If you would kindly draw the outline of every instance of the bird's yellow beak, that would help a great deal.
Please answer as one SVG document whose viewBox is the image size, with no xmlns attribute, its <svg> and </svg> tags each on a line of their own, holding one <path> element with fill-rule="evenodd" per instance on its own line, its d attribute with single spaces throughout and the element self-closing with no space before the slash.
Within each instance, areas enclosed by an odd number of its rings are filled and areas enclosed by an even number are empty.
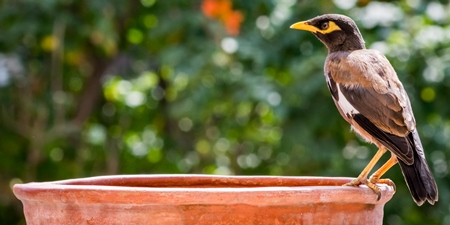
<svg viewBox="0 0 450 225">
<path fill-rule="evenodd" d="M 295 29 L 309 31 L 314 33 L 319 32 L 321 31 L 316 27 L 311 25 L 309 25 L 307 21 L 301 21 L 303 22 L 298 22 L 290 26 L 291 29 Z"/>
<path fill-rule="evenodd" d="M 320 29 L 314 26 L 309 24 L 308 21 L 301 21 L 303 22 L 298 22 L 290 26 L 291 29 L 295 29 L 308 31 L 314 33 L 318 33 L 327 34 L 341 29 L 335 22 L 331 21 L 329 21 L 329 25 L 328 28 L 324 30 L 320 30 Z"/>
</svg>

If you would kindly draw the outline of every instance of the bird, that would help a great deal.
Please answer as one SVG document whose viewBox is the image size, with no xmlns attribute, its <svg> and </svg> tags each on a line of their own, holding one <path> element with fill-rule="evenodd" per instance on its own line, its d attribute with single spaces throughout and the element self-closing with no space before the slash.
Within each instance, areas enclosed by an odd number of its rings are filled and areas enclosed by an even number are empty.
<svg viewBox="0 0 450 225">
<path fill-rule="evenodd" d="M 324 14 L 305 21 L 295 23 L 289 28 L 308 31 L 315 35 L 328 49 L 328 54 L 325 61 L 324 72 L 327 85 L 336 106 L 340 114 L 351 126 L 352 130 L 361 136 L 364 140 L 377 146 L 379 149 L 357 178 L 344 185 L 353 186 L 367 185 L 377 196 L 378 201 L 381 196 L 381 191 L 377 184 L 386 184 L 395 187 L 394 183 L 389 179 L 380 179 L 391 167 L 398 163 L 401 169 L 403 176 L 415 203 L 420 206 L 427 200 L 432 206 L 438 199 L 438 188 L 426 160 L 423 147 L 416 127 L 416 123 L 409 98 L 393 67 L 385 56 L 380 52 L 374 49 L 366 49 L 364 40 L 355 22 L 348 16 L 337 14 Z M 392 154 L 388 161 L 378 169 L 368 178 L 370 172 L 382 156 L 387 150 Z"/>
</svg>

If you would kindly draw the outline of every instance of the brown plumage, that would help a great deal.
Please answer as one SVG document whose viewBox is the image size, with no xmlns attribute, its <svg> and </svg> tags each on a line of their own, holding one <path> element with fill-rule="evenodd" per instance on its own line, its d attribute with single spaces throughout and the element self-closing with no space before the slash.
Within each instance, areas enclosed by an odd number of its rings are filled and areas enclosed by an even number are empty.
<svg viewBox="0 0 450 225">
<path fill-rule="evenodd" d="M 379 148 L 378 152 L 358 177 L 347 185 L 354 186 L 365 184 L 378 194 L 379 199 L 381 192 L 375 183 L 383 183 L 394 185 L 392 181 L 379 178 L 389 169 L 398 162 L 400 166 L 406 182 L 415 202 L 419 205 L 426 201 L 433 205 L 438 199 L 438 190 L 425 158 L 422 145 L 416 128 L 416 124 L 409 99 L 395 71 L 385 56 L 381 53 L 375 50 L 366 49 L 364 42 L 359 30 L 353 20 L 346 16 L 334 14 L 326 14 L 292 25 L 291 28 L 310 31 L 329 49 L 324 68 L 326 80 L 333 99 L 342 117 L 351 124 L 352 128 L 366 140 L 374 144 Z M 391 153 L 391 158 L 367 180 L 367 176 L 381 156 L 385 153 L 387 148 Z"/>
</svg>

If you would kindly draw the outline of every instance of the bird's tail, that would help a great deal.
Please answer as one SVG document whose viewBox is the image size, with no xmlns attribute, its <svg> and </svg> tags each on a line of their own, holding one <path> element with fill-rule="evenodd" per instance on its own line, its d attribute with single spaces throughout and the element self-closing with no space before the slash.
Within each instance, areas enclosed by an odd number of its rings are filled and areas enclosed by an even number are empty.
<svg viewBox="0 0 450 225">
<path fill-rule="evenodd" d="M 420 206 L 426 201 L 433 205 L 438 199 L 438 191 L 436 183 L 434 178 L 428 166 L 424 155 L 423 154 L 423 148 L 416 130 L 409 135 L 410 143 L 415 147 L 416 151 L 414 151 L 414 162 L 412 165 L 408 165 L 400 160 L 398 161 L 406 182 L 414 201 Z"/>
</svg>

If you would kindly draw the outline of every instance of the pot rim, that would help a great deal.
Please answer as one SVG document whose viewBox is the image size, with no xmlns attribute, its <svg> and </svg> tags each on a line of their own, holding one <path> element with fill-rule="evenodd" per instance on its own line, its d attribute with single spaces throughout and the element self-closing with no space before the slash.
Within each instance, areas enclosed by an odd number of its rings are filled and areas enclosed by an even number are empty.
<svg viewBox="0 0 450 225">
<path fill-rule="evenodd" d="M 157 175 L 117 175 L 90 177 L 47 182 L 36 182 L 14 185 L 13 190 L 16 197 L 23 201 L 33 201 L 71 203 L 133 204 L 144 205 L 152 204 L 156 205 L 163 204 L 169 205 L 214 204 L 284 205 L 295 204 L 327 203 L 331 202 L 373 204 L 384 204 L 391 199 L 394 193 L 394 187 L 382 184 L 377 184 L 382 192 L 381 199 L 377 202 L 377 196 L 366 186 L 355 187 L 341 186 L 354 178 L 340 177 L 288 176 L 232 176 L 188 174 L 159 174 Z"/>
</svg>

